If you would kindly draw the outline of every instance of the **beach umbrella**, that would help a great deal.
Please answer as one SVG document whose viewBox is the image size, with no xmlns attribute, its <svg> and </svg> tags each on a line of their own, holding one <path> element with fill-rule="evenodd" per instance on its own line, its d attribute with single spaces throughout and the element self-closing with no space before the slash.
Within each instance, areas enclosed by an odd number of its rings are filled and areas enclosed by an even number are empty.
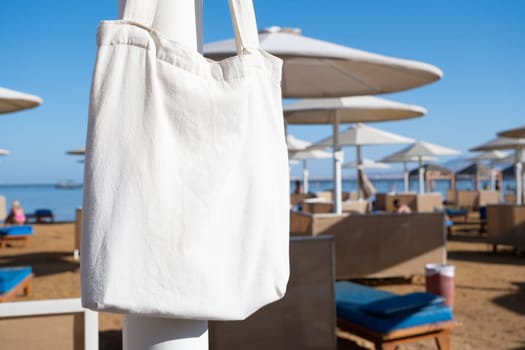
<svg viewBox="0 0 525 350">
<path fill-rule="evenodd" d="M 492 181 L 493 172 L 491 168 L 484 164 L 480 162 L 474 162 L 455 172 L 455 178 L 461 177 L 465 177 L 474 178 L 474 189 L 479 192 L 480 189 L 480 182 L 482 178 L 490 178 Z"/>
<path fill-rule="evenodd" d="M 9 153 L 9 151 L 4 149 L 0 149 L 0 156 L 8 155 Z"/>
<path fill-rule="evenodd" d="M 356 158 L 357 164 L 361 164 L 361 146 L 368 145 L 397 144 L 410 143 L 415 141 L 409 138 L 398 135 L 375 128 L 373 128 L 362 123 L 357 123 L 341 132 L 337 132 L 334 129 L 333 137 L 331 136 L 319 141 L 312 146 L 313 148 L 334 146 L 336 156 L 334 156 L 335 164 L 334 170 L 342 161 L 342 153 L 338 151 L 340 146 L 356 146 Z M 340 197 L 341 194 L 340 189 L 341 177 L 337 175 L 337 171 L 333 171 L 336 175 L 336 196 Z M 359 171 L 357 175 L 358 181 L 358 193 L 361 197 L 361 189 L 359 181 Z M 339 187 L 337 187 L 337 182 L 339 182 Z"/>
<path fill-rule="evenodd" d="M 308 159 L 317 159 L 330 158 L 333 156 L 329 153 L 321 150 L 315 149 L 307 149 L 311 144 L 310 142 L 298 139 L 288 133 L 287 138 L 288 151 L 290 164 L 295 164 L 302 161 L 303 167 L 303 193 L 307 194 L 309 190 L 309 180 L 308 182 L 309 173 L 307 163 Z"/>
<path fill-rule="evenodd" d="M 400 91 L 424 85 L 439 80 L 443 72 L 435 66 L 417 61 L 395 58 L 368 52 L 304 36 L 299 29 L 290 29 L 278 27 L 270 27 L 259 31 L 259 42 L 261 48 L 283 60 L 282 93 L 284 97 L 294 98 L 369 95 Z M 204 55 L 212 59 L 218 60 L 237 55 L 234 38 L 210 43 L 204 45 Z"/>
<path fill-rule="evenodd" d="M 355 169 L 359 167 L 360 166 L 364 169 L 386 169 L 391 167 L 387 164 L 381 162 L 377 162 L 373 160 L 367 158 L 363 158 L 360 165 L 355 161 L 348 162 L 342 165 L 342 168 L 349 169 Z"/>
<path fill-rule="evenodd" d="M 460 151 L 426 142 L 422 141 L 419 141 L 387 157 L 391 157 L 395 159 L 397 157 L 406 157 L 407 159 L 411 159 L 416 158 L 419 165 L 418 169 L 419 175 L 419 193 L 425 193 L 424 184 L 424 175 L 425 169 L 423 165 L 424 157 L 432 157 L 448 155 L 455 155 L 460 153 Z M 383 158 L 382 161 L 386 161 Z"/>
<path fill-rule="evenodd" d="M 396 153 L 392 154 L 381 159 L 378 161 L 385 163 L 403 163 L 403 170 L 404 188 L 404 192 L 409 192 L 409 176 L 408 163 L 413 162 L 418 162 L 420 157 L 414 156 L 408 156 L 404 154 L 400 154 L 396 152 Z M 423 161 L 434 161 L 436 157 L 430 156 L 422 156 L 421 159 Z"/>
<path fill-rule="evenodd" d="M 358 96 L 354 97 L 349 97 L 314 99 L 305 99 L 289 104 L 284 107 L 284 113 L 286 124 L 332 124 L 333 143 L 331 146 L 333 150 L 334 207 L 335 213 L 342 213 L 341 201 L 342 187 L 341 169 L 342 153 L 338 137 L 340 123 L 354 123 L 359 122 L 397 120 L 416 117 L 424 115 L 427 111 L 423 108 L 418 106 L 400 103 L 380 98 L 369 96 Z"/>
<path fill-rule="evenodd" d="M 523 126 L 499 132 L 497 135 L 500 137 L 515 138 L 525 138 L 525 125 L 523 125 Z"/>
<path fill-rule="evenodd" d="M 498 137 L 487 142 L 483 144 L 470 149 L 470 151 L 479 151 L 502 150 L 514 150 L 515 173 L 516 189 L 516 203 L 520 205 L 522 204 L 523 186 L 525 179 L 523 179 L 523 163 L 522 159 L 524 156 L 525 142 L 525 138 L 516 138 Z"/>
<path fill-rule="evenodd" d="M 42 100 L 39 96 L 32 95 L 1 87 L 0 88 L 0 113 L 7 113 L 14 112 L 35 107 L 41 104 Z"/>
<path fill-rule="evenodd" d="M 71 155 L 85 155 L 85 148 L 78 148 L 80 149 L 75 149 L 66 151 L 66 154 Z"/>
<path fill-rule="evenodd" d="M 287 148 L 289 153 L 294 152 L 305 150 L 307 148 L 311 145 L 311 143 L 307 141 L 299 139 L 290 134 L 286 135 Z"/>
<path fill-rule="evenodd" d="M 507 153 L 496 150 L 492 150 L 490 151 L 486 151 L 473 156 L 468 158 L 468 159 L 472 160 L 476 162 L 486 161 L 490 161 L 491 165 L 496 161 L 501 160 L 507 157 Z M 491 167 L 490 174 L 491 190 L 496 190 L 496 172 L 498 171 L 492 168 Z"/>
</svg>

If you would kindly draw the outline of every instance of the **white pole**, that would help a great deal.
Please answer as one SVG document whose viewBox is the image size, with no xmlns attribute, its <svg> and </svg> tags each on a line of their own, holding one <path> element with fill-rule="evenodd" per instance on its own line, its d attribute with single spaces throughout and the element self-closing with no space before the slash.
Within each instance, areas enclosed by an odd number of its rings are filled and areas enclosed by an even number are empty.
<svg viewBox="0 0 525 350">
<path fill-rule="evenodd" d="M 303 194 L 307 194 L 309 191 L 309 185 L 308 181 L 309 173 L 307 165 L 307 159 L 303 160 Z"/>
<path fill-rule="evenodd" d="M 407 161 L 405 161 L 403 162 L 404 168 L 404 191 L 405 193 L 409 192 L 409 175 Z"/>
<path fill-rule="evenodd" d="M 339 144 L 339 115 L 337 111 L 333 111 L 333 146 L 333 161 L 334 183 L 334 213 L 338 214 L 342 214 L 342 167 L 342 160 L 343 156 L 341 148 Z"/>
<path fill-rule="evenodd" d="M 125 315 L 123 323 L 123 350 L 208 350 L 208 322 L 204 320 L 189 320 L 146 317 L 134 315 Z M 153 27 L 169 38 L 186 46 L 202 52 L 202 0 L 157 0 L 157 9 L 153 23 Z M 118 16 L 122 19 L 123 9 L 127 0 L 118 0 Z"/>
<path fill-rule="evenodd" d="M 522 162 L 522 155 L 523 149 L 518 149 L 515 150 L 516 163 L 515 166 L 515 170 L 516 192 L 516 204 L 521 205 L 522 203 L 522 195 L 523 191 L 522 186 L 523 178 L 522 180 L 523 175 Z"/>
<path fill-rule="evenodd" d="M 363 196 L 362 189 L 362 184 L 360 180 L 359 174 L 360 170 L 363 171 L 361 168 L 361 149 L 360 145 L 356 145 L 356 171 L 357 169 L 356 176 L 357 174 L 356 179 L 357 189 L 358 199 L 361 200 Z"/>
<path fill-rule="evenodd" d="M 419 194 L 423 194 L 425 192 L 424 175 L 425 170 L 424 169 L 422 162 L 422 158 L 420 155 L 419 159 L 418 164 L 419 162 Z"/>
</svg>

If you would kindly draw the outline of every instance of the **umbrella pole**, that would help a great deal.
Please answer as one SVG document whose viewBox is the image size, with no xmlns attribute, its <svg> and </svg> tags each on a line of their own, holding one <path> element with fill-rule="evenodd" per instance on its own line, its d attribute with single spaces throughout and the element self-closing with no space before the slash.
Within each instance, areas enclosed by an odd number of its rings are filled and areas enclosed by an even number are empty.
<svg viewBox="0 0 525 350">
<path fill-rule="evenodd" d="M 309 191 L 309 185 L 308 181 L 309 173 L 307 166 L 307 160 L 303 160 L 303 194 L 307 194 Z"/>
<path fill-rule="evenodd" d="M 424 168 L 422 162 L 422 157 L 420 156 L 418 160 L 419 166 L 419 194 L 423 194 L 425 190 L 424 181 Z"/>
<path fill-rule="evenodd" d="M 409 175 L 408 168 L 406 160 L 404 163 L 403 161 L 404 171 L 404 191 L 405 193 L 409 192 Z"/>
<path fill-rule="evenodd" d="M 333 138 L 332 136 L 333 143 L 332 147 L 333 149 L 333 155 L 334 191 L 333 195 L 334 199 L 334 213 L 338 214 L 342 214 L 342 173 L 341 175 L 343 155 L 339 143 L 339 115 L 337 111 L 333 111 L 333 120 L 332 124 L 333 128 Z"/>
<path fill-rule="evenodd" d="M 123 350 L 139 350 L 155 348 L 157 350 L 208 350 L 208 322 L 204 320 L 189 320 L 149 317 L 145 317 L 138 315 L 123 315 Z M 202 0 L 157 0 L 157 9 L 153 27 L 166 35 L 171 39 L 198 50 L 202 53 Z M 118 14 L 121 19 L 126 0 L 118 0 Z"/>
<path fill-rule="evenodd" d="M 360 145 L 356 145 L 356 170 L 357 170 L 356 174 L 356 178 L 357 190 L 358 198 L 360 201 L 363 197 L 361 180 L 359 175 L 361 164 L 361 149 Z M 363 171 L 362 168 L 361 171 Z"/>
<path fill-rule="evenodd" d="M 522 158 L 522 154 L 523 150 L 521 149 L 516 149 L 515 153 L 516 159 L 515 170 L 516 192 L 516 204 L 521 205 L 522 203 L 522 199 L 523 191 L 522 187 L 523 181 L 522 176 L 523 178 L 522 164 L 521 160 Z"/>
</svg>

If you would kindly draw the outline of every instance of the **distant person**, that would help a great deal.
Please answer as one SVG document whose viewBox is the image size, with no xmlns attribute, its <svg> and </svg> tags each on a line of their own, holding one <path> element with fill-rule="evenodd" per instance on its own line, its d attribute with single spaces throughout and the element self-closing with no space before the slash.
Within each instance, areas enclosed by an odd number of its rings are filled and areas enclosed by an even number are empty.
<svg viewBox="0 0 525 350">
<path fill-rule="evenodd" d="M 10 211 L 5 221 L 6 224 L 17 225 L 21 225 L 25 223 L 26 221 L 26 217 L 22 208 L 19 201 L 15 199 L 12 203 L 12 206 Z"/>
<path fill-rule="evenodd" d="M 295 180 L 295 188 L 293 193 L 296 194 L 301 194 L 302 192 L 301 184 L 300 180 Z"/>
<path fill-rule="evenodd" d="M 395 210 L 396 213 L 411 213 L 412 211 L 408 205 L 401 203 L 399 199 L 394 199 L 393 203 Z"/>
<path fill-rule="evenodd" d="M 500 191 L 500 182 L 498 178 L 495 179 L 494 187 L 496 191 Z"/>
</svg>

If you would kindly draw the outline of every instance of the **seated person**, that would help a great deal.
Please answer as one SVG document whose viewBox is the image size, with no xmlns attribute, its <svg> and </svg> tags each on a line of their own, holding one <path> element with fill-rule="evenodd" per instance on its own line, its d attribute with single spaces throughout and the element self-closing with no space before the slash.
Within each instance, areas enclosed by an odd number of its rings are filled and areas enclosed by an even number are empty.
<svg viewBox="0 0 525 350">
<path fill-rule="evenodd" d="M 23 225 L 26 221 L 26 217 L 24 213 L 23 209 L 20 204 L 19 201 L 15 200 L 12 202 L 12 206 L 10 211 L 5 221 L 6 224 L 19 225 Z"/>
<path fill-rule="evenodd" d="M 393 203 L 395 210 L 396 213 L 411 213 L 412 211 L 408 205 L 404 204 L 401 203 L 399 199 L 394 199 Z"/>
</svg>

